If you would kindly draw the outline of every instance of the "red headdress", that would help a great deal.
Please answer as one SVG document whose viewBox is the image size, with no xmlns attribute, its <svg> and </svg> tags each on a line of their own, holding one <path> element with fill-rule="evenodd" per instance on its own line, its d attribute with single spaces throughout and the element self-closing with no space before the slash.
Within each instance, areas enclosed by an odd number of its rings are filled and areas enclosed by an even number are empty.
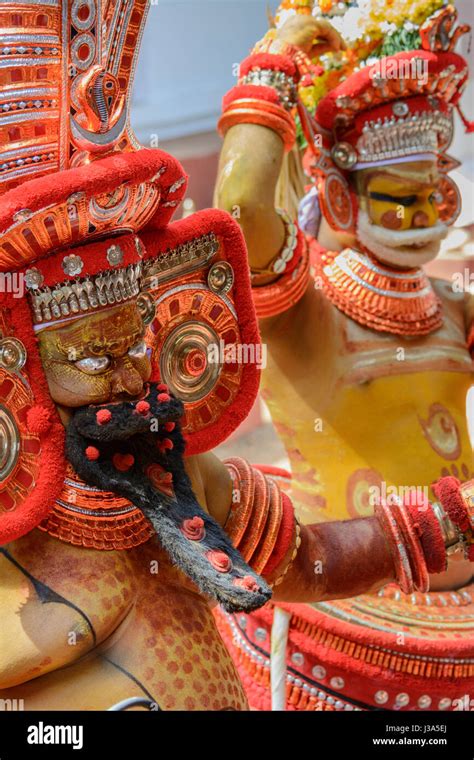
<svg viewBox="0 0 474 760">
<path fill-rule="evenodd" d="M 311 149 L 308 155 L 309 169 L 316 179 L 323 213 L 333 230 L 355 233 L 358 210 L 357 197 L 349 181 L 350 171 L 391 163 L 398 163 L 435 156 L 442 174 L 438 202 L 441 221 L 452 225 L 460 211 L 460 197 L 454 182 L 445 175 L 458 164 L 445 154 L 453 137 L 453 109 L 457 107 L 468 78 L 467 64 L 461 56 L 453 52 L 459 37 L 470 29 L 466 26 L 453 29 L 457 15 L 453 6 L 447 6 L 428 18 L 419 30 L 420 49 L 399 52 L 394 55 L 368 60 L 367 65 L 351 74 L 319 101 L 314 120 L 303 117 L 303 124 Z"/>
<path fill-rule="evenodd" d="M 238 226 L 225 213 L 209 211 L 169 224 L 185 192 L 186 178 L 180 163 L 160 150 L 140 149 L 129 127 L 127 104 L 147 6 L 146 0 L 53 0 L 46 2 L 9 3 L 0 8 L 1 45 L 0 140 L 0 276 L 3 286 L 0 293 L 0 545 L 27 533 L 47 515 L 62 486 L 65 472 L 64 431 L 48 390 L 37 347 L 35 330 L 140 296 L 151 313 L 156 300 L 156 314 L 149 333 L 156 361 L 155 376 L 161 375 L 185 402 L 189 453 L 207 449 L 227 436 L 249 412 L 258 388 L 257 363 L 208 362 L 209 344 L 258 346 L 258 332 L 252 307 L 244 243 Z M 144 280 L 149 293 L 142 294 Z"/>
</svg>

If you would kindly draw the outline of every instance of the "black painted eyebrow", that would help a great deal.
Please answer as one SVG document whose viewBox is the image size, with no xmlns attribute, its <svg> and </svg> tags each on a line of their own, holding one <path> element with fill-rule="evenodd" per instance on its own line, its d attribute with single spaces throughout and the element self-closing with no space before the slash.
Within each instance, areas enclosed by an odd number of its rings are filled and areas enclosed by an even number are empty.
<svg viewBox="0 0 474 760">
<path fill-rule="evenodd" d="M 376 192 L 369 192 L 369 197 L 374 200 L 394 202 L 407 207 L 413 205 L 417 199 L 417 195 L 400 196 L 400 197 L 382 193 Z"/>
</svg>

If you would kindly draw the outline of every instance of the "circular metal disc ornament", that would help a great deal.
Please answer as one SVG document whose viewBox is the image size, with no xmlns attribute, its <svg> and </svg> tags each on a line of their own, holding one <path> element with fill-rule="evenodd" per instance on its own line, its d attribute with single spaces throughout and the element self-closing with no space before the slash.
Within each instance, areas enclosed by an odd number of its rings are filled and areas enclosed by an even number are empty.
<svg viewBox="0 0 474 760">
<path fill-rule="evenodd" d="M 142 319 L 145 325 L 149 325 L 153 320 L 155 316 L 156 311 L 156 307 L 155 302 L 151 294 L 147 292 L 142 292 L 138 297 L 137 302 L 137 306 L 140 313 Z"/>
<path fill-rule="evenodd" d="M 177 287 L 172 287 L 156 299 L 156 315 L 147 332 L 147 343 L 152 349 L 152 359 L 154 364 L 159 366 L 161 379 L 185 405 L 183 431 L 192 445 L 202 431 L 210 426 L 218 424 L 229 407 L 234 404 L 241 390 L 242 377 L 245 367 L 245 356 L 239 352 L 242 347 L 237 317 L 231 301 L 211 291 L 207 283 L 207 272 L 202 271 L 202 282 L 193 284 L 186 283 Z"/>
<path fill-rule="evenodd" d="M 401 101 L 398 101 L 393 104 L 392 108 L 394 115 L 399 116 L 397 117 L 402 117 L 406 116 L 409 112 L 409 107 L 406 103 Z"/>
<path fill-rule="evenodd" d="M 175 328 L 168 336 L 163 346 L 160 364 L 162 379 L 183 402 L 190 402 L 197 401 L 207 396 L 214 387 L 219 377 L 221 370 L 221 361 L 219 355 L 219 336 L 208 326 L 202 323 L 187 321 Z"/>
<path fill-rule="evenodd" d="M 338 230 L 349 231 L 353 230 L 354 222 L 349 184 L 339 172 L 331 171 L 325 178 L 320 195 L 323 212 L 331 227 Z"/>
<path fill-rule="evenodd" d="M 6 370 L 0 364 L 0 529 L 4 513 L 9 513 L 20 507 L 34 487 L 39 475 L 41 446 L 40 438 L 28 430 L 27 421 L 27 413 L 35 401 L 25 378 L 20 378 L 16 373 Z M 8 341 L 15 342 L 22 346 L 20 342 L 12 338 L 2 341 L 3 346 Z"/>
<path fill-rule="evenodd" d="M 18 458 L 20 446 L 20 436 L 17 426 L 13 417 L 7 408 L 0 404 L 0 482 L 5 480 L 15 467 Z"/>
<path fill-rule="evenodd" d="M 331 155 L 334 162 L 338 167 L 344 170 L 350 170 L 357 163 L 358 155 L 354 147 L 350 143 L 344 142 L 339 142 L 334 145 L 331 151 Z"/>
<path fill-rule="evenodd" d="M 6 338 L 0 341 L 0 366 L 6 370 L 11 372 L 15 372 L 21 369 L 25 365 L 27 357 L 27 352 L 25 347 L 21 341 L 15 338 Z"/>
<path fill-rule="evenodd" d="M 452 178 L 442 174 L 438 183 L 435 200 L 438 210 L 440 221 L 449 226 L 453 224 L 459 216 L 462 208 L 462 202 L 459 190 L 456 184 Z"/>
<path fill-rule="evenodd" d="M 228 262 L 222 261 L 216 263 L 210 268 L 208 276 L 208 284 L 210 289 L 215 293 L 220 294 L 229 292 L 233 285 L 234 281 L 234 273 L 231 265 Z"/>
</svg>

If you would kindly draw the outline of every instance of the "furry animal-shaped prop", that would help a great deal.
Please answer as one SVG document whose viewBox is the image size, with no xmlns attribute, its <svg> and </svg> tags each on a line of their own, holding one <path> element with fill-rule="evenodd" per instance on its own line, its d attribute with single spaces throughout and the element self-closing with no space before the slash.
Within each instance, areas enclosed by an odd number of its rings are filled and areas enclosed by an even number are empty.
<svg viewBox="0 0 474 760">
<path fill-rule="evenodd" d="M 185 445 L 179 423 L 183 410 L 182 403 L 171 397 L 165 385 L 150 384 L 146 398 L 138 401 L 83 407 L 76 411 L 67 429 L 66 446 L 67 457 L 80 477 L 102 490 L 114 492 L 126 498 L 142 511 L 153 527 L 162 545 L 174 563 L 207 595 L 215 599 L 229 612 L 250 611 L 260 607 L 271 598 L 271 589 L 244 561 L 219 524 L 201 508 L 193 492 L 183 461 Z"/>
</svg>

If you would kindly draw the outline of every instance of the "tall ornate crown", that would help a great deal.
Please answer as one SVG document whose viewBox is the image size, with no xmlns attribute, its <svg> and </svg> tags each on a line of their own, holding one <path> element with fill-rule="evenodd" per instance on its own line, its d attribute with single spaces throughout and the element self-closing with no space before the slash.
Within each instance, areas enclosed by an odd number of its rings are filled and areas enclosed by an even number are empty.
<svg viewBox="0 0 474 760">
<path fill-rule="evenodd" d="M 334 229 L 355 232 L 358 207 L 357 200 L 348 180 L 348 172 L 392 162 L 397 163 L 430 157 L 437 160 L 441 175 L 437 200 L 441 219 L 449 225 L 456 219 L 461 207 L 459 192 L 447 173 L 457 163 L 446 155 L 453 136 L 453 109 L 457 108 L 468 78 L 467 63 L 453 50 L 459 38 L 470 29 L 465 25 L 456 28 L 456 9 L 442 0 L 420 0 L 410 4 L 390 5 L 384 10 L 376 0 L 358 0 L 344 15 L 331 18 L 351 38 L 348 50 L 341 54 L 338 66 L 334 56 L 325 61 L 326 69 L 318 86 L 330 89 L 317 103 L 314 120 L 309 117 L 305 126 L 308 143 L 313 153 L 309 166 L 317 181 L 322 208 L 327 220 Z"/>
<path fill-rule="evenodd" d="M 186 176 L 177 160 L 160 150 L 140 148 L 129 127 L 128 110 L 130 88 L 149 0 L 0 0 L 0 282 L 19 281 L 26 286 L 26 295 L 0 286 L 0 545 L 23 535 L 40 523 L 61 491 L 65 475 L 64 430 L 50 396 L 39 353 L 36 332 L 135 299 L 148 331 L 146 337 L 152 359 L 153 379 L 165 378 L 172 392 L 184 402 L 188 455 L 213 448 L 236 428 L 250 411 L 258 390 L 259 369 L 257 363 L 209 359 L 209 347 L 259 346 L 243 237 L 239 227 L 225 212 L 207 210 L 170 224 L 186 188 Z"/>
<path fill-rule="evenodd" d="M 128 126 L 127 105 L 140 38 L 148 4 L 145 0 L 25 0 L 21 3 L 12 2 L 2 3 L 0 9 L 0 61 L 1 65 L 0 128 L 0 190 L 4 192 L 28 179 L 70 168 L 86 161 L 88 153 L 95 154 L 110 151 L 115 144 L 123 151 L 136 144 Z"/>
</svg>

